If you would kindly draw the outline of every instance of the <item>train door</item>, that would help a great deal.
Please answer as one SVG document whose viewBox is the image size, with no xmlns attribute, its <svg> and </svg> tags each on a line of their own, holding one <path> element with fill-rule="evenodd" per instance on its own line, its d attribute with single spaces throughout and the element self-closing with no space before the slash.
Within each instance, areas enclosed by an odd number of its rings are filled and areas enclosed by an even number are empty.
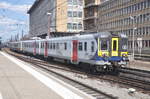
<svg viewBox="0 0 150 99">
<path fill-rule="evenodd" d="M 45 47 L 44 52 L 44 57 L 48 57 L 48 43 L 49 42 L 45 41 L 45 45 L 44 49 Z"/>
<path fill-rule="evenodd" d="M 20 51 L 23 51 L 23 44 L 24 43 L 20 42 Z"/>
<path fill-rule="evenodd" d="M 112 47 L 111 46 L 112 49 L 111 56 L 118 56 L 118 43 L 119 45 L 118 40 L 119 42 L 118 38 L 112 38 L 112 45 L 111 43 Z"/>
<path fill-rule="evenodd" d="M 33 44 L 33 55 L 36 55 L 36 40 Z"/>
<path fill-rule="evenodd" d="M 77 63 L 78 61 L 78 41 L 77 40 L 73 40 L 72 43 L 72 61 L 73 63 Z"/>
</svg>

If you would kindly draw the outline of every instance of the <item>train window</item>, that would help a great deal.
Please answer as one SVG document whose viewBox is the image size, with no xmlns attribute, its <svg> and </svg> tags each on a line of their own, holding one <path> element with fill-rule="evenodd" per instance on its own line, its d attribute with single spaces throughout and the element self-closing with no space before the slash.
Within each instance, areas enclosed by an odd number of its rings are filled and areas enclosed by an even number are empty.
<svg viewBox="0 0 150 99">
<path fill-rule="evenodd" d="M 64 49 L 67 50 L 67 43 L 65 41 L 64 45 Z"/>
<path fill-rule="evenodd" d="M 36 45 L 36 48 L 39 48 L 38 42 Z"/>
<path fill-rule="evenodd" d="M 80 52 L 81 50 L 82 52 L 82 42 L 79 42 L 79 48 L 78 46 Z"/>
<path fill-rule="evenodd" d="M 51 43 L 49 41 L 49 45 L 48 43 L 49 46 L 49 49 L 51 49 Z"/>
<path fill-rule="evenodd" d="M 47 49 L 49 49 L 49 43 L 47 41 Z M 46 44 L 46 43 L 45 42 L 45 44 Z"/>
<path fill-rule="evenodd" d="M 122 49 L 120 50 L 125 51 L 127 51 L 128 47 L 127 48 L 128 43 L 128 39 L 126 38 L 122 38 L 121 41 Z"/>
<path fill-rule="evenodd" d="M 57 43 L 57 49 L 59 49 L 59 43 Z"/>
<path fill-rule="evenodd" d="M 101 41 L 101 50 L 108 50 L 108 41 Z"/>
<path fill-rule="evenodd" d="M 42 44 L 42 48 L 44 48 L 44 41 Z"/>
<path fill-rule="evenodd" d="M 44 41 L 43 43 L 43 49 L 44 47 Z"/>
<path fill-rule="evenodd" d="M 87 51 L 87 42 L 84 42 L 84 50 Z"/>
<path fill-rule="evenodd" d="M 117 41 L 115 39 L 113 42 L 113 51 L 116 51 L 117 49 Z"/>
<path fill-rule="evenodd" d="M 41 48 L 43 48 L 43 41 L 41 44 Z"/>
<path fill-rule="evenodd" d="M 51 42 L 50 45 L 50 49 L 54 48 L 53 47 Z"/>
<path fill-rule="evenodd" d="M 55 49 L 55 43 L 53 43 L 53 49 Z"/>
<path fill-rule="evenodd" d="M 49 43 L 47 41 L 47 49 L 49 49 Z"/>
<path fill-rule="evenodd" d="M 95 45 L 93 40 L 91 43 L 91 52 L 94 52 L 94 47 Z"/>
</svg>

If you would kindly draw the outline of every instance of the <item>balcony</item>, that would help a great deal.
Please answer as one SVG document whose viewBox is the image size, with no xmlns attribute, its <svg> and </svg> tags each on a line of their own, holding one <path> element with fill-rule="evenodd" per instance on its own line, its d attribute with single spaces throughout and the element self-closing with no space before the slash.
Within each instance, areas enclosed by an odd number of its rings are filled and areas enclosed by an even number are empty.
<svg viewBox="0 0 150 99">
<path fill-rule="evenodd" d="M 83 19 L 84 21 L 87 20 L 97 19 L 97 16 L 89 16 Z"/>
<path fill-rule="evenodd" d="M 85 4 L 84 8 L 93 7 L 97 7 L 100 3 L 100 1 L 98 0 L 85 0 Z"/>
</svg>

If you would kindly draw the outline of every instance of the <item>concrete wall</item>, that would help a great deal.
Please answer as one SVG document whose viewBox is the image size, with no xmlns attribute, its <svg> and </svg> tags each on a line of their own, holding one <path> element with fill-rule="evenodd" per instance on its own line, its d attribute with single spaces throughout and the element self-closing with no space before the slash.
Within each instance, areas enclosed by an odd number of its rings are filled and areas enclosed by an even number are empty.
<svg viewBox="0 0 150 99">
<path fill-rule="evenodd" d="M 50 31 L 55 33 L 56 35 L 56 32 L 60 32 L 64 33 L 65 32 L 69 32 L 71 33 L 83 31 L 83 6 L 83 2 L 79 2 L 83 0 L 78 0 L 78 2 L 77 4 L 74 4 L 72 1 L 72 4 L 68 3 L 68 1 L 66 0 L 37 0 L 29 11 L 30 17 L 30 35 L 32 36 L 36 36 L 46 34 L 48 33 L 48 19 L 47 12 L 48 12 L 52 13 L 50 19 L 51 17 L 50 23 L 50 27 L 51 27 Z M 69 11 L 72 12 L 76 12 L 78 13 L 76 17 L 68 17 L 68 13 Z M 72 28 L 70 29 L 67 28 L 67 24 L 70 23 L 72 24 Z M 73 24 L 77 25 L 77 28 L 73 28 Z M 82 16 L 79 17 L 79 12 L 82 12 Z M 79 27 L 81 27 L 82 25 L 82 28 Z M 81 16 L 81 13 L 80 14 Z"/>
<path fill-rule="evenodd" d="M 55 18 L 55 10 L 57 9 L 53 9 L 55 6 L 55 0 L 41 0 L 39 4 L 37 4 L 35 9 L 33 9 L 30 13 L 30 34 L 31 36 L 35 36 L 44 34 L 48 33 L 48 19 L 47 12 L 53 13 L 51 15 L 50 25 L 52 29 L 51 30 L 51 31 L 55 31 L 55 25 L 56 27 Z"/>
</svg>

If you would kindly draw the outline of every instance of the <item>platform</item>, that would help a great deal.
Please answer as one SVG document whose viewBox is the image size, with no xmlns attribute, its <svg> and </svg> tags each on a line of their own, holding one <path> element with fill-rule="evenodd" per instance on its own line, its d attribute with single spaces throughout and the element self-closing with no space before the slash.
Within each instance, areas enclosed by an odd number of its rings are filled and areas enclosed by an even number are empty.
<svg viewBox="0 0 150 99">
<path fill-rule="evenodd" d="M 68 85 L 58 81 L 60 80 L 54 81 L 57 79 L 52 78 L 47 74 L 44 75 L 44 73 L 40 72 L 40 70 L 35 69 L 30 66 L 30 64 L 23 62 L 3 52 L 0 52 L 0 99 L 65 99 L 88 99 L 93 98 L 73 88 L 69 87 L 69 85 Z"/>
</svg>

